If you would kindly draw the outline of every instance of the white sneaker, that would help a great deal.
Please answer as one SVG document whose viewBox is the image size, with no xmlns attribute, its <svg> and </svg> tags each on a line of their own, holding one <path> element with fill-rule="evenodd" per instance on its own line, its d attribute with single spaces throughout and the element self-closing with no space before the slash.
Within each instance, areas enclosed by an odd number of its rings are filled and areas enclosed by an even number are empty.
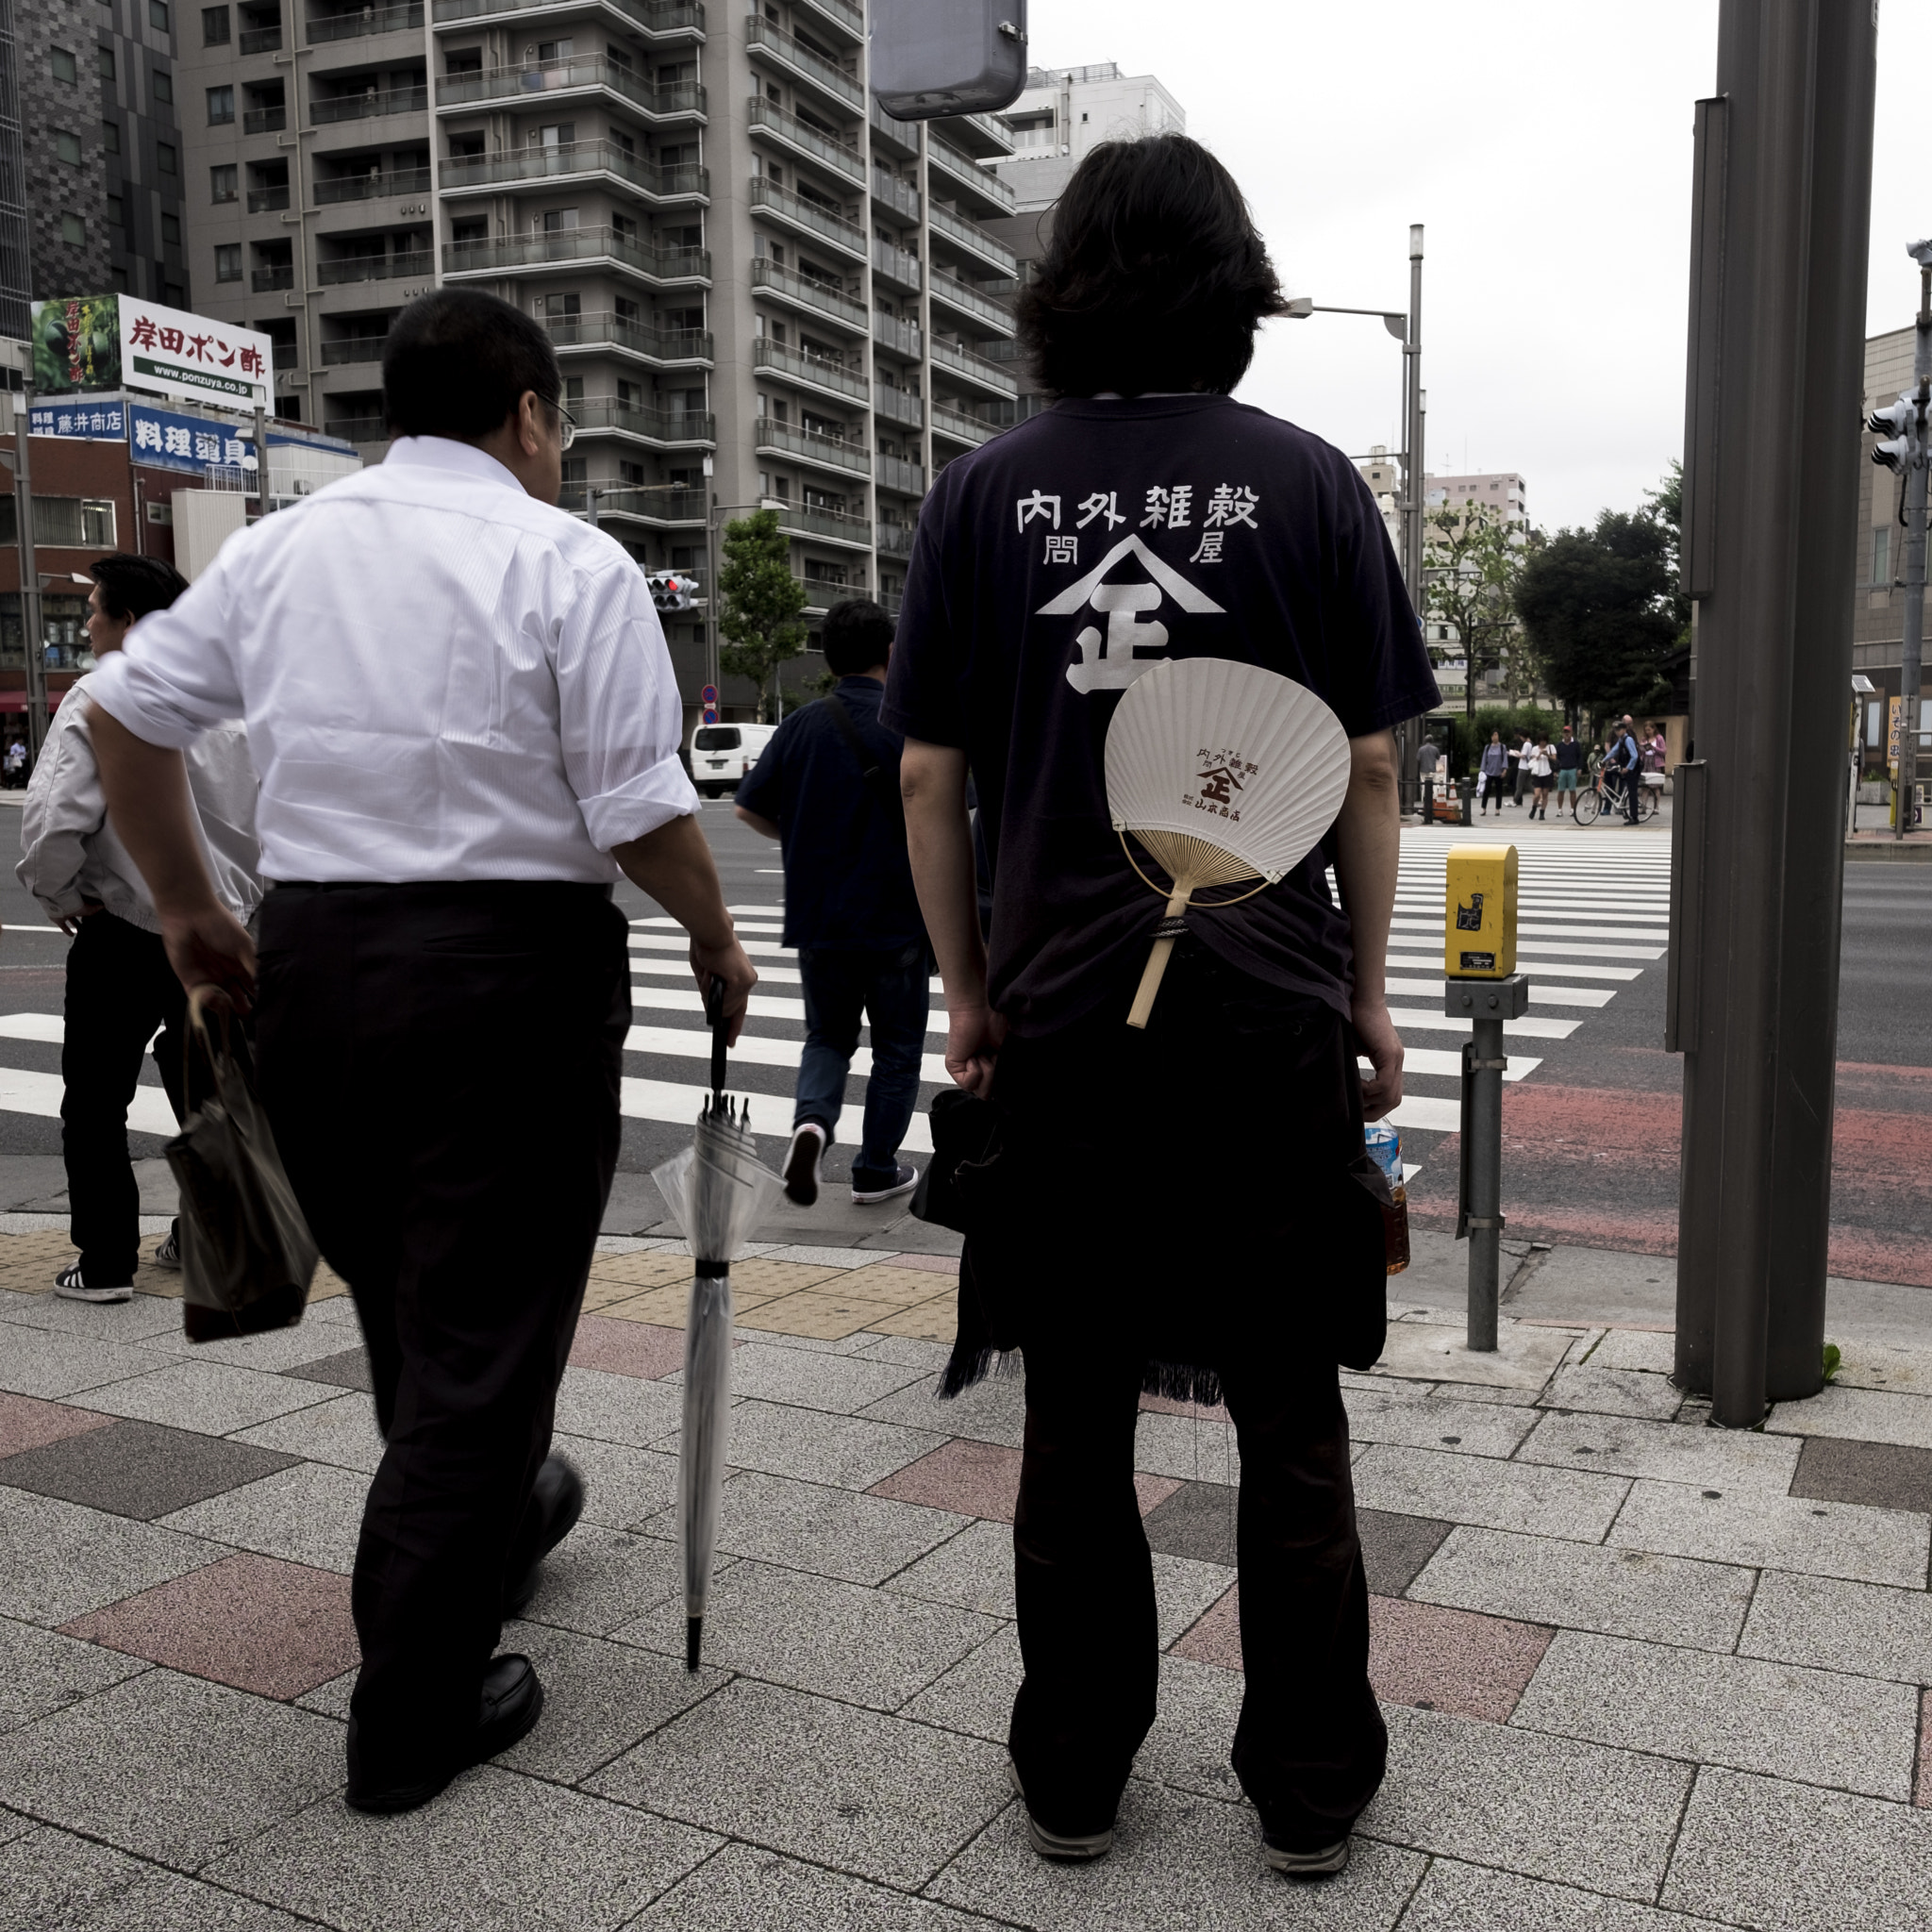
<svg viewBox="0 0 1932 1932">
<path fill-rule="evenodd" d="M 158 1245 L 152 1258 L 153 1265 L 163 1270 L 177 1271 L 182 1267 L 178 1238 L 178 1222 Z"/>
<path fill-rule="evenodd" d="M 821 1167 L 827 1144 L 825 1130 L 817 1122 L 804 1122 L 795 1127 L 782 1170 L 786 1194 L 792 1203 L 806 1208 L 815 1205 L 818 1196 Z"/>
<path fill-rule="evenodd" d="M 76 1261 L 58 1273 L 55 1278 L 55 1292 L 58 1297 L 92 1303 L 118 1303 L 131 1300 L 134 1291 L 131 1283 L 119 1285 L 95 1287 L 87 1285 L 83 1280 L 81 1265 Z"/>
<path fill-rule="evenodd" d="M 916 1189 L 920 1176 L 919 1169 L 908 1163 L 900 1162 L 895 1165 L 894 1178 L 889 1185 L 862 1188 L 855 1182 L 851 1191 L 852 1202 L 864 1205 L 881 1203 L 911 1192 Z"/>
</svg>

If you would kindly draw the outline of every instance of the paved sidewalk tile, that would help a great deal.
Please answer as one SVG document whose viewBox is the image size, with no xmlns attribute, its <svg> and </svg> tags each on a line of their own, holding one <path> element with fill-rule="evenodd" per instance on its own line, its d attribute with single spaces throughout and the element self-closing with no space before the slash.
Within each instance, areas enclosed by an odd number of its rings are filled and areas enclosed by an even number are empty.
<svg viewBox="0 0 1932 1932">
<path fill-rule="evenodd" d="M 328 1355 L 337 1339 L 334 1329 L 314 1326 L 306 1319 L 299 1324 L 258 1333 L 205 1342 L 190 1341 L 177 1326 L 172 1334 L 155 1336 L 148 1345 L 198 1364 L 241 1367 L 260 1373 L 284 1374 Z"/>
<path fill-rule="evenodd" d="M 1137 1470 L 1186 1481 L 1207 1481 L 1232 1484 L 1239 1482 L 1240 1457 L 1233 1426 L 1214 1422 L 1142 1411 L 1136 1430 L 1135 1463 Z"/>
<path fill-rule="evenodd" d="M 370 1483 L 361 1474 L 305 1461 L 162 1519 L 164 1526 L 240 1548 L 345 1574 L 351 1573 Z"/>
<path fill-rule="evenodd" d="M 1370 1677 L 1380 1700 L 1501 1723 L 1508 1719 L 1550 1645 L 1553 1633 L 1540 1625 L 1425 1604 L 1371 1596 Z"/>
<path fill-rule="evenodd" d="M 675 1542 L 613 1530 L 582 1521 L 544 1561 L 538 1592 L 524 1613 L 527 1620 L 606 1638 L 663 1604 L 683 1589 L 682 1569 Z"/>
<path fill-rule="evenodd" d="M 1570 1887 L 1555 1885 L 1477 1866 L 1437 1857 L 1432 1863 L 1402 1923 L 1404 1932 L 1695 1932 L 1712 1923 Z"/>
<path fill-rule="evenodd" d="M 1806 1438 L 1790 1492 L 1796 1497 L 1932 1513 L 1932 1449 L 1819 1436 Z"/>
<path fill-rule="evenodd" d="M 857 1875 L 911 1890 L 924 1885 L 1009 1801 L 1004 1751 L 957 1733 L 763 1684 L 739 1679 L 590 1780 L 592 1790 Z"/>
<path fill-rule="evenodd" d="M 995 1521 L 976 1520 L 934 1551 L 891 1578 L 885 1587 L 908 1595 L 955 1605 L 998 1618 L 1014 1616 L 1012 1528 Z"/>
<path fill-rule="evenodd" d="M 328 1398 L 323 1387 L 275 1374 L 212 1362 L 175 1361 L 144 1374 L 90 1392 L 89 1406 L 102 1412 L 216 1435 L 225 1435 Z"/>
<path fill-rule="evenodd" d="M 1726 1770 L 1707 1769 L 1698 1774 L 1660 1904 L 1774 1932 L 1924 1932 L 1927 1899 L 1932 1897 L 1932 1813 L 1909 1807 Z"/>
<path fill-rule="evenodd" d="M 1535 1410 L 1439 1396 L 1410 1385 L 1386 1381 L 1374 1391 L 1349 1391 L 1344 1399 L 1352 1439 L 1422 1448 L 1455 1447 L 1466 1454 L 1506 1457 L 1511 1456 L 1536 1422 Z"/>
<path fill-rule="evenodd" d="M 366 1349 L 359 1343 L 354 1347 L 306 1358 L 281 1372 L 292 1379 L 318 1381 L 368 1395 L 374 1392 L 373 1374 Z"/>
<path fill-rule="evenodd" d="M 1753 1574 L 1747 1569 L 1463 1526 L 1456 1528 L 1408 1589 L 1416 1599 L 1568 1628 L 1727 1651 L 1735 1645 L 1752 1598 Z"/>
<path fill-rule="evenodd" d="M 1446 1521 L 1358 1508 L 1356 1514 L 1369 1591 L 1390 1598 L 1404 1595 L 1455 1526 Z"/>
<path fill-rule="evenodd" d="M 741 1560 L 715 1578 L 708 1604 L 705 1629 L 706 1661 L 758 1680 L 889 1711 L 897 1709 L 998 1627 L 991 1619 L 953 1607 Z M 682 1657 L 686 1639 L 683 1617 L 659 1614 L 620 1629 L 618 1640 Z"/>
<path fill-rule="evenodd" d="M 732 1391 L 736 1397 L 764 1400 L 848 1417 L 920 1378 L 916 1371 L 861 1357 L 815 1354 L 748 1339 L 735 1353 L 732 1364 Z"/>
<path fill-rule="evenodd" d="M 316 1715 L 166 1670 L 154 1669 L 0 1740 L 0 1803 L 177 1869 L 191 1869 L 289 1818 L 342 1780 L 341 1726 Z"/>
<path fill-rule="evenodd" d="M 877 1335 L 869 1338 L 860 1352 L 868 1358 L 888 1361 L 916 1369 L 924 1375 L 936 1379 L 945 1367 L 951 1352 L 946 1346 L 898 1336 Z M 1008 1378 L 994 1376 L 986 1379 L 991 1382 Z"/>
<path fill-rule="evenodd" d="M 997 1626 L 991 1635 L 901 1707 L 897 1714 L 980 1739 L 1006 1750 L 1014 1699 L 1024 1674 L 1016 1625 L 1009 1623 Z"/>
<path fill-rule="evenodd" d="M 987 1932 L 985 1919 L 961 1915 L 948 1907 L 744 1844 L 728 1844 L 633 1922 L 627 1932 Z"/>
<path fill-rule="evenodd" d="M 1932 1349 L 1901 1347 L 1858 1341 L 1846 1343 L 1835 1380 L 1835 1386 L 1891 1389 L 1908 1393 L 1932 1394 Z"/>
<path fill-rule="evenodd" d="M 1219 1483 L 1185 1482 L 1143 1516 L 1143 1524 L 1151 1548 L 1161 1553 L 1233 1567 L 1235 1560 L 1236 1491 Z"/>
<path fill-rule="evenodd" d="M 1683 1406 L 1684 1394 L 1665 1378 L 1656 1374 L 1599 1365 L 1593 1357 L 1586 1363 L 1558 1369 L 1539 1399 L 1541 1407 L 1670 1422 Z"/>
<path fill-rule="evenodd" d="M 1156 1552 L 1152 1557 L 1157 1612 L 1157 1642 L 1165 1650 L 1199 1621 L 1205 1612 L 1226 1593 L 1236 1574 L 1231 1568 Z"/>
<path fill-rule="evenodd" d="M 868 1302 L 829 1282 L 825 1287 L 807 1289 L 774 1298 L 743 1312 L 739 1324 L 744 1331 L 764 1331 L 820 1340 L 844 1340 L 905 1311 L 891 1304 Z"/>
<path fill-rule="evenodd" d="M 745 1401 L 733 1407 L 728 1457 L 732 1466 L 855 1490 L 867 1490 L 937 1447 L 942 1439 L 932 1432 L 858 1419 L 814 1414 L 779 1404 Z"/>
<path fill-rule="evenodd" d="M 1932 1809 L 1932 1688 L 1921 1692 L 1921 1712 L 1920 1736 L 1914 1789 L 1914 1802 L 1919 1807 Z"/>
<path fill-rule="evenodd" d="M 1932 1395 L 1832 1385 L 1809 1399 L 1777 1404 L 1765 1426 L 1769 1433 L 1840 1437 L 1932 1450 Z"/>
<path fill-rule="evenodd" d="M 0 1732 L 10 1731 L 136 1674 L 146 1667 L 142 1662 L 59 1634 L 0 1618 Z"/>
<path fill-rule="evenodd" d="M 1702 1490 L 1682 1484 L 1637 1480 L 1607 1541 L 1616 1547 L 1916 1588 L 1925 1585 L 1932 1518 L 1748 1491 Z"/>
<path fill-rule="evenodd" d="M 65 1633 L 180 1672 L 275 1699 L 293 1700 L 358 1663 L 359 1653 L 350 1608 L 348 1580 L 333 1573 L 243 1553 L 69 1623 Z"/>
<path fill-rule="evenodd" d="M 957 1439 L 946 1442 L 872 1487 L 869 1494 L 1011 1524 L 1015 1513 L 1021 1468 L 1021 1451 L 991 1443 Z"/>
<path fill-rule="evenodd" d="M 225 1552 L 192 1537 L 53 1499 L 0 1488 L 0 1615 L 52 1626 L 218 1559 Z"/>
<path fill-rule="evenodd" d="M 0 1485 L 55 1497 L 139 1521 L 150 1521 L 289 1467 L 296 1458 L 262 1448 L 142 1422 L 118 1421 L 0 1460 Z"/>
<path fill-rule="evenodd" d="M 1909 1800 L 1917 1735 L 1917 1697 L 1912 1687 L 1781 1664 L 1576 1632 L 1561 1632 L 1511 1721 L 1517 1726 L 1901 1800 Z"/>
<path fill-rule="evenodd" d="M 381 1459 L 385 1446 L 376 1425 L 374 1406 L 367 1393 L 337 1394 L 309 1407 L 237 1433 L 227 1441 L 275 1450 L 308 1460 L 373 1475 Z"/>
<path fill-rule="evenodd" d="M 1627 1328 L 1610 1328 L 1584 1359 L 1587 1366 L 1647 1373 L 1668 1377 L 1675 1367 L 1675 1339 L 1674 1333 Z"/>
<path fill-rule="evenodd" d="M 1596 1414 L 1556 1412 L 1544 1416 L 1519 1452 L 1520 1461 L 1723 1489 L 1784 1495 L 1798 1463 L 1798 1444 L 1746 1430 L 1716 1430 L 1705 1426 Z"/>
<path fill-rule="evenodd" d="M 1173 1654 L 1187 1659 L 1238 1673 L 1243 1668 L 1240 1632 L 1238 1585 L 1231 1585 L 1171 1646 Z"/>
<path fill-rule="evenodd" d="M 131 1301 L 116 1304 L 84 1304 L 60 1298 L 51 1292 L 53 1274 L 75 1254 L 70 1247 L 64 1257 L 49 1265 L 45 1279 L 48 1291 L 22 1294 L 0 1290 L 0 1321 L 87 1340 L 137 1347 L 151 1344 L 169 1347 L 182 1335 L 182 1315 L 179 1298 L 155 1295 L 140 1285 Z"/>
<path fill-rule="evenodd" d="M 590 1269 L 591 1283 L 610 1283 L 635 1291 L 690 1280 L 694 1269 L 690 1254 L 674 1251 L 638 1251 L 617 1254 L 600 1251 L 593 1256 Z"/>
<path fill-rule="evenodd" d="M 1932 1685 L 1932 1596 L 1922 1590 L 1903 1590 L 1768 1571 L 1760 1581 L 1738 1648 L 1742 1655 L 1920 1685 Z"/>
<path fill-rule="evenodd" d="M 33 1932 L 61 1932 L 91 1920 L 94 1911 L 126 1893 L 129 1889 L 154 1874 L 154 1867 L 127 1855 L 45 1825 L 32 1825 L 0 1846 L 0 1924 L 9 1928 L 33 1928 Z"/>
<path fill-rule="evenodd" d="M 1439 1713 L 1391 1706 L 1383 1711 L 1391 1732 L 1389 1775 L 1360 1827 L 1374 1837 L 1538 1877 L 1643 1901 L 1656 1899 L 1692 1770 L 1668 1760 Z"/>
<path fill-rule="evenodd" d="M 569 1367 L 563 1376 L 557 1407 L 556 1427 L 559 1433 L 606 1441 L 639 1448 L 648 1447 L 675 1434 L 681 1427 L 683 1398 L 681 1389 L 662 1383 L 594 1370 Z"/>
<path fill-rule="evenodd" d="M 716 1848 L 715 1837 L 492 1766 L 465 1774 L 433 1806 L 391 1819 L 350 1815 L 334 1799 L 314 1806 L 286 1825 L 211 1868 L 208 1876 L 256 1897 L 355 1932 L 611 1932 Z"/>
<path fill-rule="evenodd" d="M 1357 1502 L 1374 1508 L 1591 1542 L 1600 1541 L 1624 1501 L 1629 1485 L 1624 1479 L 1570 1470 L 1557 1471 L 1459 1454 L 1373 1445 L 1354 1465 L 1354 1480 Z"/>
<path fill-rule="evenodd" d="M 896 1308 L 871 1321 L 865 1333 L 870 1337 L 883 1336 L 947 1345 L 948 1351 L 958 1333 L 957 1293 L 950 1291 L 935 1298 L 910 1307 Z"/>
<path fill-rule="evenodd" d="M 1151 1781 L 1224 1802 L 1241 1802 L 1243 1794 L 1229 1759 L 1245 1683 L 1240 1674 L 1171 1653 L 1160 1658 L 1156 1721 L 1136 1759 L 1136 1774 Z M 1014 1650 L 1016 1688 L 1018 1655 Z"/>
<path fill-rule="evenodd" d="M 579 1317 L 569 1359 L 572 1366 L 655 1380 L 683 1369 L 686 1338 L 680 1329 L 637 1322 L 611 1320 L 590 1312 Z"/>
<path fill-rule="evenodd" d="M 87 1409 L 21 1395 L 0 1392 L 0 1457 L 9 1457 L 110 1424 L 112 1419 Z"/>
<path fill-rule="evenodd" d="M 191 1878 L 145 1867 L 146 1875 L 80 1917 L 61 1920 L 58 1932 L 310 1932 L 311 1922 L 301 1921 L 276 1908 Z"/>
<path fill-rule="evenodd" d="M 1492 1352 L 1473 1352 L 1466 1347 L 1466 1327 L 1459 1317 L 1451 1321 L 1432 1308 L 1422 1321 L 1396 1319 L 1390 1324 L 1386 1346 L 1372 1373 L 1377 1375 L 1510 1389 L 1531 1398 L 1542 1388 L 1584 1330 L 1529 1325 L 1505 1317 L 1498 1325 L 1498 1347 Z"/>
<path fill-rule="evenodd" d="M 724 1486 L 719 1548 L 731 1554 L 858 1584 L 875 1585 L 911 1564 L 965 1526 L 968 1517 L 882 1497 L 744 1471 Z"/>
<path fill-rule="evenodd" d="M 585 1521 L 612 1528 L 634 1529 L 675 1504 L 678 1462 L 675 1454 L 636 1448 L 558 1433 L 553 1439 L 552 1452 L 562 1456 L 577 1468 L 586 1488 Z"/>
<path fill-rule="evenodd" d="M 939 1374 L 926 1373 L 910 1384 L 867 1407 L 861 1413 L 870 1419 L 942 1431 L 952 1437 L 1001 1444 L 1018 1450 L 1023 1444 L 1025 1406 L 1023 1377 L 992 1374 L 952 1397 L 942 1399 L 938 1396 Z"/>
<path fill-rule="evenodd" d="M 147 1349 L 9 1324 L 0 1353 L 0 1391 L 49 1399 L 59 1399 L 150 1373 L 156 1368 L 157 1357 Z M 100 1403 L 88 1405 L 100 1410 Z"/>
<path fill-rule="evenodd" d="M 1256 1815 L 1246 1807 L 1162 1788 L 1136 1777 L 1123 1799 L 1113 1852 L 1092 1865 L 1072 1866 L 1041 1859 L 1030 1848 L 1017 1802 L 928 1888 L 932 1895 L 1041 1932 L 1115 1932 L 1124 1926 L 1214 1927 L 1216 1932 L 1260 1932 L 1289 1924 L 1333 1932 L 1384 1932 L 1394 1925 L 1424 1866 L 1422 1857 L 1358 1838 L 1346 1873 L 1317 1887 L 1300 1887 L 1265 1867 Z"/>
</svg>

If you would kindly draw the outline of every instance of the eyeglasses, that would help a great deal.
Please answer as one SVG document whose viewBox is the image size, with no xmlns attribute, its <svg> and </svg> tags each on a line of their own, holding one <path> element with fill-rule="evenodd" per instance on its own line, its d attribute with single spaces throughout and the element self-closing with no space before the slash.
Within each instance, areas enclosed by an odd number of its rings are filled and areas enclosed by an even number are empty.
<svg viewBox="0 0 1932 1932">
<path fill-rule="evenodd" d="M 577 432 L 577 424 L 567 408 L 558 401 L 545 399 L 547 405 L 556 414 L 558 420 L 561 451 L 567 452 L 573 447 Z"/>
</svg>

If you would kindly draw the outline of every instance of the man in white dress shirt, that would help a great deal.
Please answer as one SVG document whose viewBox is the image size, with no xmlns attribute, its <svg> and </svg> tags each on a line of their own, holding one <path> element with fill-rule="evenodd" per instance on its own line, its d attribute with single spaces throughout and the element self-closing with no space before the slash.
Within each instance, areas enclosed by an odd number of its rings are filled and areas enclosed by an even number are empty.
<svg viewBox="0 0 1932 1932">
<path fill-rule="evenodd" d="M 620 1143 L 620 1058 L 630 1018 L 627 930 L 610 897 L 620 869 L 691 931 L 693 973 L 724 983 L 734 1037 L 756 975 L 737 941 L 678 755 L 682 708 L 645 577 L 615 541 L 555 508 L 571 425 L 549 338 L 534 320 L 481 291 L 445 288 L 414 302 L 391 329 L 382 374 L 392 443 L 386 460 L 232 538 L 193 588 L 92 678 L 93 735 L 112 818 L 153 891 L 170 958 L 188 987 L 208 981 L 256 1011 L 261 1089 L 289 1174 L 325 1255 L 356 1294 L 386 1447 L 365 1510 L 352 1591 L 363 1662 L 350 1710 L 348 1803 L 367 1812 L 408 1810 L 535 1724 L 542 1692 L 527 1658 L 493 1657 L 503 1617 L 533 1591 L 535 1567 L 582 1507 L 575 1476 L 548 1453 L 556 1401 Z M 269 891 L 257 950 L 214 897 L 187 818 L 180 746 L 239 713 L 262 783 L 257 819 Z"/>
</svg>

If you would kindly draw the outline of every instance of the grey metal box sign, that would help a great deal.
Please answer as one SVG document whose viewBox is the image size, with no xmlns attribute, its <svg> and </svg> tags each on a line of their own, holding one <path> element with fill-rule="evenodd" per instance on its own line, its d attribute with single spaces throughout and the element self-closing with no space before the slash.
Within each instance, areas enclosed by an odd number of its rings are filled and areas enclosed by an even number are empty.
<svg viewBox="0 0 1932 1932">
<path fill-rule="evenodd" d="M 910 121 L 996 110 L 1009 105 L 1024 89 L 1027 69 L 1025 0 L 873 0 L 870 57 L 872 90 L 883 110 L 895 119 Z"/>
</svg>

